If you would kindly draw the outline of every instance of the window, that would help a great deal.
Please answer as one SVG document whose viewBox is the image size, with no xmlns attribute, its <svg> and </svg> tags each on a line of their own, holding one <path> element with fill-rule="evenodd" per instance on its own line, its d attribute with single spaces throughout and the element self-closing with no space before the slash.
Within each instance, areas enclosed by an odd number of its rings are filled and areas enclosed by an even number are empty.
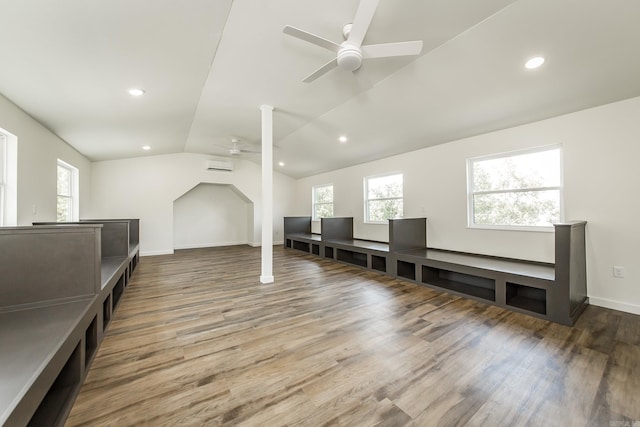
<svg viewBox="0 0 640 427">
<path fill-rule="evenodd" d="M 8 132 L 0 128 L 0 226 L 13 226 L 17 225 L 17 137 Z"/>
<path fill-rule="evenodd" d="M 468 160 L 468 219 L 470 227 L 510 229 L 529 229 L 536 230 L 551 229 L 552 224 L 562 219 L 562 171 L 561 148 L 556 146 L 539 149 Z"/>
<path fill-rule="evenodd" d="M 376 223 L 382 223 L 393 218 L 401 218 L 403 215 L 403 174 L 394 174 L 390 175 L 369 177 L 365 178 L 365 222 Z"/>
<path fill-rule="evenodd" d="M 78 169 L 58 159 L 57 170 L 57 222 L 77 221 L 79 217 L 78 188 Z"/>
<path fill-rule="evenodd" d="M 313 219 L 317 221 L 325 217 L 333 217 L 333 185 L 313 186 Z"/>
<path fill-rule="evenodd" d="M 7 149 L 6 136 L 2 133 L 0 133 L 0 226 L 5 225 L 6 209 L 6 199 L 7 167 Z"/>
</svg>

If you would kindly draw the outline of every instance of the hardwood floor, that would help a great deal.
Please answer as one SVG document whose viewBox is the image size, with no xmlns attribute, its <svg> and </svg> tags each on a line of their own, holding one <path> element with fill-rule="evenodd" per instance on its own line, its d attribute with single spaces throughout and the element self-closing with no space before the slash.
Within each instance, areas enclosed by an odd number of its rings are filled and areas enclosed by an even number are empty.
<svg viewBox="0 0 640 427">
<path fill-rule="evenodd" d="M 640 426 L 640 316 L 589 306 L 575 327 L 562 326 L 432 290 L 417 285 L 278 247 L 274 249 L 275 284 L 260 285 L 260 248 L 228 247 L 177 251 L 175 255 L 142 258 L 127 289 L 69 417 L 66 426 L 187 425 L 296 425 L 405 426 Z"/>
</svg>

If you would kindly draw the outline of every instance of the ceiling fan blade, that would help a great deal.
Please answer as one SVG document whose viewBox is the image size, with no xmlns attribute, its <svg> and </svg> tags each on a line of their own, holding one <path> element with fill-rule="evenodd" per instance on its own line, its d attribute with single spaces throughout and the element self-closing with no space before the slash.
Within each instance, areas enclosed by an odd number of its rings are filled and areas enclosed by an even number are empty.
<svg viewBox="0 0 640 427">
<path fill-rule="evenodd" d="M 360 47 L 364 39 L 379 3 L 379 0 L 361 0 L 358 7 L 354 20 L 353 19 L 352 27 L 347 40 L 348 44 L 354 45 Z"/>
<path fill-rule="evenodd" d="M 341 46 L 334 42 L 323 38 L 316 35 L 294 27 L 286 25 L 283 30 L 284 33 L 305 41 L 311 43 L 329 50 L 337 53 Z"/>
<path fill-rule="evenodd" d="M 362 46 L 361 49 L 363 58 L 376 58 L 400 56 L 418 55 L 421 53 L 423 45 L 423 41 L 419 40 L 420 41 L 413 41 L 390 43 Z"/>
<path fill-rule="evenodd" d="M 302 82 L 308 83 L 313 81 L 319 77 L 323 75 L 329 71 L 337 67 L 337 58 L 336 58 L 327 63 L 321 67 L 313 73 L 305 78 Z"/>
</svg>

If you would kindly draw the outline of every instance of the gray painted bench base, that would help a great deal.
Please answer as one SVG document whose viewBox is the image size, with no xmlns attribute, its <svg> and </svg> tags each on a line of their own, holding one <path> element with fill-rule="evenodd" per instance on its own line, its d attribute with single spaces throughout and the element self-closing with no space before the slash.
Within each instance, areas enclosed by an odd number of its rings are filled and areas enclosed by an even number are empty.
<svg viewBox="0 0 640 427">
<path fill-rule="evenodd" d="M 389 220 L 389 243 L 353 239 L 352 218 L 324 218 L 321 225 L 322 235 L 311 234 L 311 217 L 285 217 L 285 248 L 298 250 L 409 281 L 426 286 L 565 325 L 573 325 L 588 304 L 586 285 L 585 239 L 585 221 L 569 222 L 555 225 L 555 263 L 551 264 L 426 248 L 426 218 Z"/>
<path fill-rule="evenodd" d="M 54 426 L 63 425 L 99 346 L 113 313 L 123 294 L 138 260 L 138 220 L 109 220 L 115 223 L 104 227 L 107 221 L 68 225 L 43 225 L 0 229 L 0 348 L 0 426 Z"/>
</svg>

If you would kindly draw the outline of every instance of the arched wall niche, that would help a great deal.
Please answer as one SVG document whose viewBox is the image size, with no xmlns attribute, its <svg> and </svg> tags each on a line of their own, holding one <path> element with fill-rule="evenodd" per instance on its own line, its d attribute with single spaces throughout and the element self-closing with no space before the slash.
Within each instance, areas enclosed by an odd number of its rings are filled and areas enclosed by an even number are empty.
<svg viewBox="0 0 640 427">
<path fill-rule="evenodd" d="M 201 182 L 190 189 L 173 201 L 174 249 L 180 249 L 248 244 L 253 237 L 254 227 L 254 203 L 233 184 L 205 183 Z"/>
</svg>

